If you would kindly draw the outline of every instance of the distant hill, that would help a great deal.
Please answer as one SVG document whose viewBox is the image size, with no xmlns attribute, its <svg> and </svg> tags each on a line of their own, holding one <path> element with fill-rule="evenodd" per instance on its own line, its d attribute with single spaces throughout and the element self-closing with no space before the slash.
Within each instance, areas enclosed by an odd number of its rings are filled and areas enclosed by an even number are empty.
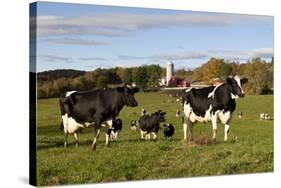
<svg viewBox="0 0 281 188">
<path fill-rule="evenodd" d="M 87 72 L 85 71 L 76 70 L 70 69 L 59 69 L 55 70 L 51 70 L 42 72 L 39 72 L 37 75 L 37 81 L 52 81 L 61 78 L 73 78 L 84 75 Z"/>
</svg>

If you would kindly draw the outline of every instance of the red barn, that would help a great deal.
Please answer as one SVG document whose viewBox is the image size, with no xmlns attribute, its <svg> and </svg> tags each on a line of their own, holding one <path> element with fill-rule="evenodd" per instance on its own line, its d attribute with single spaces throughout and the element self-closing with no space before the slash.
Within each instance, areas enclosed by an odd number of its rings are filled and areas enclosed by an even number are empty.
<svg viewBox="0 0 281 188">
<path fill-rule="evenodd" d="M 190 83 L 188 83 L 185 79 L 174 77 L 176 76 L 172 76 L 172 77 L 168 82 L 168 86 L 171 87 L 190 87 Z"/>
</svg>

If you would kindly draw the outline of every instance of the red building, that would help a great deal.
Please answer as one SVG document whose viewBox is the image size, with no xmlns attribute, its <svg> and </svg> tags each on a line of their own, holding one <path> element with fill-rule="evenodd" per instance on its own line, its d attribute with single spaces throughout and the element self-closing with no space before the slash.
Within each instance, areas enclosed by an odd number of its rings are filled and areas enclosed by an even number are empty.
<svg viewBox="0 0 281 188">
<path fill-rule="evenodd" d="M 188 83 L 185 79 L 174 77 L 176 76 L 172 76 L 172 77 L 168 82 L 168 87 L 190 87 L 190 83 Z"/>
</svg>

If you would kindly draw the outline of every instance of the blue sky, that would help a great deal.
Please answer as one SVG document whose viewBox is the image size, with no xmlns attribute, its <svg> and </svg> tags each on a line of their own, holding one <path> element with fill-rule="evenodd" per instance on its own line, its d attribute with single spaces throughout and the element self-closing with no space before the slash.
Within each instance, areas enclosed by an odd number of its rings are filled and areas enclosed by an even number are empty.
<svg viewBox="0 0 281 188">
<path fill-rule="evenodd" d="M 171 10 L 151 9 L 73 4 L 40 2 L 37 7 L 37 71 L 61 69 L 93 70 L 100 67 L 105 68 L 120 66 L 138 66 L 146 64 L 159 64 L 164 67 L 166 63 L 169 60 L 175 63 L 175 68 L 195 68 L 206 62 L 211 57 L 223 58 L 227 60 L 238 60 L 243 63 L 254 57 L 260 57 L 268 61 L 273 55 L 273 17 L 267 16 L 261 16 L 199 12 Z"/>
</svg>

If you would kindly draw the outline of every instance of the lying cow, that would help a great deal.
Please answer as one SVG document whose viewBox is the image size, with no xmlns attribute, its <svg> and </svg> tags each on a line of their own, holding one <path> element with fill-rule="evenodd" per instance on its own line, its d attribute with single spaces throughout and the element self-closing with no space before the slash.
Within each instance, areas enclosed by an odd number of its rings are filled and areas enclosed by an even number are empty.
<svg viewBox="0 0 281 188">
<path fill-rule="evenodd" d="M 62 119 L 62 124 L 64 128 L 65 138 L 65 146 L 67 146 L 67 138 L 69 133 L 73 133 L 78 145 L 78 133 L 81 129 L 89 126 L 94 124 L 95 135 L 92 147 L 93 151 L 96 147 L 96 142 L 99 136 L 102 123 L 107 123 L 116 120 L 120 112 L 124 106 L 137 107 L 137 102 L 134 97 L 134 94 L 140 90 L 134 87 L 132 88 L 125 86 L 122 87 L 113 88 L 97 89 L 93 89 L 88 91 L 80 92 L 74 91 L 68 92 L 64 94 L 60 97 L 60 104 Z M 106 145 L 109 146 L 109 136 L 110 135 L 106 134 Z"/>
<path fill-rule="evenodd" d="M 174 124 L 166 123 L 168 124 L 163 124 L 164 128 L 164 137 L 167 139 L 171 139 L 174 134 L 175 130 L 174 126 L 172 125 Z"/>
<path fill-rule="evenodd" d="M 271 119 L 269 115 L 266 113 L 260 113 L 260 120 L 270 120 Z"/>
<path fill-rule="evenodd" d="M 231 76 L 226 79 L 226 83 L 222 83 L 216 86 L 212 86 L 204 88 L 198 89 L 190 88 L 186 90 L 183 96 L 184 112 L 184 121 L 183 126 L 184 136 L 184 140 L 187 140 L 187 130 L 189 133 L 189 140 L 191 141 L 193 138 L 192 132 L 193 128 L 193 124 L 196 122 L 205 122 L 212 121 L 213 133 L 213 140 L 216 140 L 217 128 L 217 120 L 219 119 L 225 125 L 224 136 L 225 142 L 228 138 L 228 134 L 231 122 L 232 114 L 234 112 L 236 105 L 235 99 L 240 97 L 244 97 L 244 92 L 242 86 L 243 84 L 247 83 L 248 79 L 246 78 L 241 79 L 237 76 Z"/>
<path fill-rule="evenodd" d="M 243 113 L 241 111 L 238 116 L 239 119 L 242 119 L 243 117 Z"/>
<path fill-rule="evenodd" d="M 160 124 L 160 122 L 165 122 L 165 116 L 166 112 L 156 111 L 158 112 L 153 113 L 153 114 L 141 116 L 140 120 L 139 121 L 140 130 L 141 134 L 141 139 L 151 140 L 150 139 L 150 132 L 153 136 L 153 140 L 155 140 L 156 139 Z"/>
</svg>

